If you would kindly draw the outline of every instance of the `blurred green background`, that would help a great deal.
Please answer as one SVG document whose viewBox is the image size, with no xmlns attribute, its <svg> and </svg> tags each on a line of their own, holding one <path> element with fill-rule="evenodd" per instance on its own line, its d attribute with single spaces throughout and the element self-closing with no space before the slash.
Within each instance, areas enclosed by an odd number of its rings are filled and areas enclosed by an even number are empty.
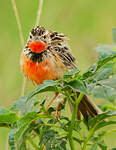
<svg viewBox="0 0 116 150">
<path fill-rule="evenodd" d="M 80 70 L 84 71 L 91 64 L 95 61 L 97 56 L 96 52 L 91 49 L 99 43 L 112 43 L 112 28 L 116 26 L 116 0 L 109 0 L 111 1 L 105 0 L 44 0 L 42 12 L 40 20 L 40 24 L 48 29 L 53 30 L 64 33 L 69 36 L 69 41 L 68 41 L 74 55 L 77 59 Z M 20 96 L 23 77 L 20 67 L 20 55 L 22 50 L 16 20 L 14 13 L 12 9 L 11 1 L 7 0 L 3 1 L 1 0 L 0 9 L 0 106 L 10 107 L 16 99 Z M 33 28 L 35 23 L 38 6 L 39 0 L 16 0 L 16 4 L 18 9 L 21 21 L 25 43 L 31 28 Z M 7 135 L 8 129 L 0 129 L 0 150 L 7 150 Z M 116 135 L 111 135 L 110 137 L 106 137 L 107 139 L 107 144 L 111 147 L 116 147 L 115 139 Z M 26 88 L 26 93 L 32 89 L 36 88 L 28 81 Z"/>
</svg>

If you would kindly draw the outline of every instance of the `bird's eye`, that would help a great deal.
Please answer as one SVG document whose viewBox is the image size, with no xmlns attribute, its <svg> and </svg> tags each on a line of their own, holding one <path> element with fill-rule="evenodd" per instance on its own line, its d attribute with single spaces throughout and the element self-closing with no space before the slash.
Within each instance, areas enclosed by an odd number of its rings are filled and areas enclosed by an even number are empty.
<svg viewBox="0 0 116 150">
<path fill-rule="evenodd" d="M 46 37 L 44 34 L 43 38 L 45 39 Z"/>
<path fill-rule="evenodd" d="M 30 37 L 31 38 L 32 38 L 31 34 Z"/>
</svg>

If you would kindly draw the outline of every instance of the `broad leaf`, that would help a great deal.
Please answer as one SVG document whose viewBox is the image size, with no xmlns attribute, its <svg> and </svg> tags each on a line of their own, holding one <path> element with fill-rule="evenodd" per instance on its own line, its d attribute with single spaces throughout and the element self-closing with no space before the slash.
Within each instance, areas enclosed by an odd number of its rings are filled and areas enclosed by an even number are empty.
<svg viewBox="0 0 116 150">
<path fill-rule="evenodd" d="M 78 69 L 74 69 L 70 71 L 67 71 L 64 73 L 63 80 L 65 80 L 71 77 L 72 78 L 79 74 L 80 71 Z"/>
<path fill-rule="evenodd" d="M 105 141 L 101 141 L 97 143 L 101 149 L 102 150 L 107 150 L 107 145 L 103 142 Z"/>
<path fill-rule="evenodd" d="M 12 150 L 22 150 L 23 147 L 25 149 L 23 150 L 27 150 L 25 148 L 25 142 L 28 135 L 29 137 L 29 134 L 34 128 L 35 127 L 39 125 L 39 121 L 37 124 L 35 123 L 34 122 L 39 119 L 42 118 L 55 118 L 51 116 L 47 116 L 43 114 L 39 114 L 36 112 L 31 112 L 27 114 L 19 120 L 18 119 L 16 126 L 15 124 L 15 128 L 12 129 L 9 135 L 9 144 Z"/>
<path fill-rule="evenodd" d="M 101 129 L 101 128 L 106 126 L 115 124 L 116 126 L 116 121 L 103 121 L 105 122 L 101 122 L 95 127 L 94 131 L 96 131 L 100 129 Z"/>
<path fill-rule="evenodd" d="M 48 91 L 60 92 L 59 91 L 61 90 L 61 86 L 58 81 L 49 80 L 45 80 L 43 84 L 40 84 L 36 90 L 30 93 L 26 96 L 27 101 L 28 100 L 35 95 L 41 93 Z"/>
<path fill-rule="evenodd" d="M 114 68 L 115 64 L 111 62 L 106 64 L 104 66 L 98 70 L 96 74 L 92 76 L 93 79 L 97 81 L 100 80 L 108 79 L 110 77 L 114 74 Z"/>
<path fill-rule="evenodd" d="M 93 64 L 88 70 L 88 71 L 83 74 L 83 78 L 85 79 L 90 77 L 96 74 L 98 70 L 102 67 L 107 63 L 114 59 L 115 57 L 116 59 L 116 52 L 113 52 L 113 54 L 108 56 L 109 57 L 106 57 L 97 61 L 97 63 Z"/>
<path fill-rule="evenodd" d="M 99 55 L 98 54 L 98 59 L 102 59 L 112 54 L 114 50 L 114 49 L 116 46 L 115 44 L 101 44 L 99 45 L 93 49 L 97 51 Z"/>
<path fill-rule="evenodd" d="M 101 109 L 103 110 L 101 111 L 104 111 L 109 110 L 116 111 L 116 106 L 112 104 L 104 104 Z"/>
<path fill-rule="evenodd" d="M 97 144 L 92 144 L 91 148 L 89 149 L 92 150 L 97 150 Z"/>
<path fill-rule="evenodd" d="M 20 97 L 13 105 L 14 106 L 11 106 L 10 110 L 13 110 L 11 111 L 16 110 L 20 111 L 24 114 L 26 114 L 30 112 L 34 111 L 34 106 L 35 102 L 36 102 L 34 98 L 31 98 L 28 102 L 27 100 L 27 96 L 22 96 L 24 97 Z"/>
<path fill-rule="evenodd" d="M 7 109 L 2 107 L 0 107 L 0 126 L 4 126 L 8 127 L 6 126 L 11 126 L 15 121 L 19 119 L 17 115 L 16 114 L 11 112 Z"/>
<path fill-rule="evenodd" d="M 34 112 L 30 112 L 32 113 L 29 113 L 19 120 L 17 122 L 17 127 L 11 130 L 10 134 L 9 135 L 9 144 L 11 148 L 11 150 L 26 150 L 25 142 L 26 138 L 28 135 L 26 131 L 30 130 L 31 128 L 30 124 L 31 124 L 33 120 L 37 117 L 37 113 Z M 25 141 L 24 139 L 25 137 Z"/>
<path fill-rule="evenodd" d="M 92 83 L 87 83 L 87 86 L 89 93 L 94 94 L 92 95 L 96 98 L 103 98 L 111 101 L 115 100 L 116 96 L 116 75 L 114 75 L 110 77 L 107 79 L 101 80 L 95 81 L 97 80 L 90 82 Z"/>
<path fill-rule="evenodd" d="M 42 130 L 42 135 L 40 140 L 40 144 L 43 143 L 45 145 L 46 149 L 47 150 L 54 150 L 52 149 L 57 150 L 66 150 L 66 142 L 65 138 L 61 138 L 58 133 L 57 131 L 50 129 L 49 130 L 44 127 Z"/>
<path fill-rule="evenodd" d="M 106 112 L 98 115 L 90 120 L 89 119 L 88 125 L 91 129 L 92 128 L 95 126 L 97 126 L 95 125 L 102 121 L 106 119 L 107 118 L 111 117 L 116 116 L 116 111 L 108 111 L 110 112 Z M 103 127 L 103 124 L 100 126 Z M 105 123 L 104 126 L 106 125 Z"/>
<path fill-rule="evenodd" d="M 63 85 L 64 89 L 67 88 L 69 89 L 70 88 L 77 91 L 87 94 L 87 90 L 85 85 L 84 82 L 78 79 L 73 79 L 71 80 L 65 81 Z"/>
</svg>

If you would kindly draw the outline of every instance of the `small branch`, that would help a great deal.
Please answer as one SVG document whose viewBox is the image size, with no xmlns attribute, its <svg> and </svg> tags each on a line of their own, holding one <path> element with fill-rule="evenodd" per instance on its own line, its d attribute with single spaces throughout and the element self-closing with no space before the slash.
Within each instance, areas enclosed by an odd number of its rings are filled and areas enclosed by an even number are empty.
<svg viewBox="0 0 116 150">
<path fill-rule="evenodd" d="M 86 150 L 88 143 L 88 142 L 91 136 L 92 137 L 94 133 L 94 128 L 92 128 L 89 132 L 88 136 L 85 141 L 83 145 L 82 150 Z"/>
<path fill-rule="evenodd" d="M 21 91 L 21 96 L 23 96 L 25 92 L 26 82 L 27 79 L 26 79 L 24 75 L 23 79 Z"/>
<path fill-rule="evenodd" d="M 11 0 L 12 6 L 16 19 L 17 25 L 19 32 L 19 33 L 21 44 L 22 50 L 24 47 L 24 39 L 22 29 L 20 20 L 18 12 L 16 5 L 15 0 Z M 23 77 L 23 81 L 21 91 L 21 96 L 25 95 L 24 94 L 26 83 L 26 79 L 27 78 Z"/>
<path fill-rule="evenodd" d="M 37 16 L 35 25 L 36 27 L 39 23 L 40 21 L 41 11 L 42 13 L 43 0 L 40 0 L 39 6 L 37 12 Z"/>
<path fill-rule="evenodd" d="M 70 97 L 72 96 L 67 93 L 69 92 L 65 92 L 65 94 L 69 99 L 69 100 L 73 106 L 75 104 L 74 100 Z"/>
<path fill-rule="evenodd" d="M 42 10 L 43 0 L 40 0 L 39 7 L 38 7 L 36 21 L 35 26 L 37 26 L 39 24 L 40 20 L 40 18 Z M 22 88 L 21 92 L 22 97 L 23 96 L 25 91 L 26 83 L 26 78 L 24 76 L 23 81 L 22 87 L 21 90 Z"/>
<path fill-rule="evenodd" d="M 5 149 L 6 150 L 8 150 L 8 135 L 7 137 Z"/>
<path fill-rule="evenodd" d="M 11 0 L 13 10 L 15 15 L 18 28 L 19 32 L 20 39 L 21 43 L 22 49 L 24 48 L 24 39 L 22 29 L 20 20 L 18 12 L 16 5 L 15 0 Z M 40 1 L 37 13 L 36 22 L 35 26 L 39 24 L 37 23 L 39 23 L 42 10 L 43 0 L 40 0 Z M 26 83 L 26 79 L 24 76 L 21 90 L 21 96 L 23 96 L 25 91 Z"/>
<path fill-rule="evenodd" d="M 17 25 L 19 32 L 20 39 L 22 48 L 23 50 L 24 45 L 24 41 L 22 29 L 20 20 L 18 12 L 16 5 L 15 0 L 11 0 L 12 6 L 16 19 Z"/>
</svg>

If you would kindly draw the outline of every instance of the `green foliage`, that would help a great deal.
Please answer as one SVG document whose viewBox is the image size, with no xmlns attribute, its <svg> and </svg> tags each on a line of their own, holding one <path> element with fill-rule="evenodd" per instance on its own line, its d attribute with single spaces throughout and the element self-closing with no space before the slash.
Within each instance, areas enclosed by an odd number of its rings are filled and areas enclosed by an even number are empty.
<svg viewBox="0 0 116 150">
<path fill-rule="evenodd" d="M 53 80 L 46 81 L 45 80 L 43 84 L 39 85 L 37 89 L 24 96 L 19 98 L 11 107 L 10 110 L 0 107 L 0 126 L 5 127 L 9 127 L 11 130 L 9 134 L 9 138 L 8 140 L 11 150 L 26 150 L 29 141 L 35 150 L 44 150 L 42 149 L 51 150 L 69 150 L 69 149 L 73 150 L 78 149 L 74 146 L 75 141 L 79 146 L 80 144 L 80 149 L 84 150 L 88 149 L 93 150 L 97 150 L 99 146 L 100 150 L 107 150 L 107 146 L 104 140 L 104 136 L 105 136 L 112 132 L 116 132 L 116 130 L 108 131 L 103 131 L 104 127 L 112 125 L 116 125 L 116 121 L 113 119 L 116 115 L 116 109 L 114 105 L 116 97 L 116 84 L 115 65 L 114 60 L 116 57 L 116 53 L 114 52 L 112 47 L 106 45 L 101 47 L 97 48 L 97 51 L 99 51 L 99 57 L 96 63 L 91 66 L 86 72 L 82 74 L 78 70 L 74 70 L 65 73 L 61 81 L 51 81 Z M 89 119 L 88 123 L 84 120 L 76 120 L 77 108 L 79 103 L 82 99 L 84 95 L 91 95 L 97 98 L 103 98 L 113 104 L 108 104 L 101 108 L 105 111 L 105 112 L 94 117 Z M 71 118 L 61 114 L 59 118 L 56 117 L 54 113 L 57 107 L 50 107 L 47 111 L 45 106 L 46 102 L 45 98 L 41 103 L 36 97 L 37 94 L 48 92 L 57 92 L 63 95 L 64 104 L 60 106 L 59 111 L 65 110 L 65 103 L 69 100 L 73 108 L 73 112 Z M 87 129 L 87 134 L 85 135 L 82 134 L 82 126 L 83 122 Z M 77 98 L 76 91 L 80 92 L 80 94 Z M 108 52 L 106 54 L 105 48 Z"/>
<path fill-rule="evenodd" d="M 3 127 L 1 126 L 5 127 L 3 126 L 8 127 L 12 126 L 13 123 L 17 120 L 18 120 L 18 116 L 14 113 L 5 108 L 1 107 L 0 108 L 0 126 Z"/>
<path fill-rule="evenodd" d="M 98 52 L 99 56 L 98 54 L 98 59 L 102 59 L 108 56 L 113 54 L 114 53 L 114 49 L 116 45 L 114 44 L 101 44 L 99 45 L 93 49 Z"/>
</svg>

